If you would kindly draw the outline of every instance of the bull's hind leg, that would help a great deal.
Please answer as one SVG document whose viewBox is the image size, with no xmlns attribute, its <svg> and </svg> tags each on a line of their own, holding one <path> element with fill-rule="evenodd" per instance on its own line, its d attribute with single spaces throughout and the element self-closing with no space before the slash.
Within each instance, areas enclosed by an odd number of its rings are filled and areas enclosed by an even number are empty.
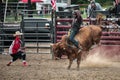
<svg viewBox="0 0 120 80">
<path fill-rule="evenodd" d="M 77 62 L 77 70 L 79 70 L 79 66 L 81 61 L 81 53 L 82 52 L 78 53 Z"/>
<path fill-rule="evenodd" d="M 69 64 L 68 69 L 70 69 L 73 62 L 73 59 L 69 59 Z"/>
</svg>

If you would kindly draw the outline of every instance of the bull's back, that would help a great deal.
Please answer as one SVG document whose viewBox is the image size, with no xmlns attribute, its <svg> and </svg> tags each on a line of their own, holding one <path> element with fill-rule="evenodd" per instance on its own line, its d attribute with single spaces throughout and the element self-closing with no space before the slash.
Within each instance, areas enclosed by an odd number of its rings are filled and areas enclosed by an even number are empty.
<svg viewBox="0 0 120 80">
<path fill-rule="evenodd" d="M 86 47 L 90 48 L 94 42 L 98 42 L 97 43 L 99 42 L 102 31 L 102 30 L 99 26 L 93 25 L 90 25 L 86 26 L 80 29 L 80 31 L 78 33 L 75 38 L 79 41 L 80 44 Z"/>
<path fill-rule="evenodd" d="M 83 29 L 82 27 L 78 33 L 75 38 L 77 39 L 81 46 L 86 48 L 88 50 L 90 47 L 92 43 L 91 42 L 91 31 L 90 27 L 83 27 Z"/>
<path fill-rule="evenodd" d="M 81 28 L 75 37 L 75 38 L 81 42 L 83 42 L 90 36 L 91 32 L 89 28 L 88 27 L 85 27 Z"/>
</svg>

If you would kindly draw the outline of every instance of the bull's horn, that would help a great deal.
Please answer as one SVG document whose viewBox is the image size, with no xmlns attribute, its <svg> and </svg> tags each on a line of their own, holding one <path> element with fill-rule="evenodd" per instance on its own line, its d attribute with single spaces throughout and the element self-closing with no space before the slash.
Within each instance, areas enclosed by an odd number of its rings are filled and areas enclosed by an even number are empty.
<svg viewBox="0 0 120 80">
<path fill-rule="evenodd" d="M 53 46 L 55 44 L 51 43 L 50 46 Z"/>
<path fill-rule="evenodd" d="M 80 53 L 82 50 L 80 48 L 77 53 Z"/>
<path fill-rule="evenodd" d="M 63 48 L 64 51 L 66 48 Z"/>
<path fill-rule="evenodd" d="M 59 57 L 55 57 L 55 60 L 59 60 L 60 58 Z"/>
</svg>

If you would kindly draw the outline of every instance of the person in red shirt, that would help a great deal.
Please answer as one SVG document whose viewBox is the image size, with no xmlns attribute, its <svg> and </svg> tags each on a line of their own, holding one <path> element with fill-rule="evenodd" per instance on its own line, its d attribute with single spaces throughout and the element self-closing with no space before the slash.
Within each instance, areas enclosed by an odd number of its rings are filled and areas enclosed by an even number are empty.
<svg viewBox="0 0 120 80">
<path fill-rule="evenodd" d="M 21 33 L 18 31 L 16 31 L 15 34 L 12 35 L 15 37 L 15 41 L 14 39 L 13 41 L 9 48 L 9 53 L 12 58 L 11 61 L 6 65 L 9 66 L 10 66 L 12 62 L 16 61 L 18 59 L 22 59 L 23 61 L 23 65 L 26 66 L 26 54 L 23 52 L 25 52 L 25 48 L 23 48 L 21 47 L 22 43 L 21 39 L 21 35 L 23 35 L 23 33 Z"/>
</svg>

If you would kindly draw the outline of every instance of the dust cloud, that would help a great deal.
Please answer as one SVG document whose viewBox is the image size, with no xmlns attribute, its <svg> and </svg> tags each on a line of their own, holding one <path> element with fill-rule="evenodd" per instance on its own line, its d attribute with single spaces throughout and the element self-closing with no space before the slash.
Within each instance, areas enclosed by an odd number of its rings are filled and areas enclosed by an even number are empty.
<svg viewBox="0 0 120 80">
<path fill-rule="evenodd" d="M 97 52 L 91 55 L 88 55 L 88 56 L 85 60 L 81 62 L 81 66 L 84 67 L 104 67 L 117 66 L 116 64 L 115 66 L 115 62 L 114 62 L 109 59 L 105 58 L 105 57 L 100 55 L 99 52 Z"/>
</svg>

